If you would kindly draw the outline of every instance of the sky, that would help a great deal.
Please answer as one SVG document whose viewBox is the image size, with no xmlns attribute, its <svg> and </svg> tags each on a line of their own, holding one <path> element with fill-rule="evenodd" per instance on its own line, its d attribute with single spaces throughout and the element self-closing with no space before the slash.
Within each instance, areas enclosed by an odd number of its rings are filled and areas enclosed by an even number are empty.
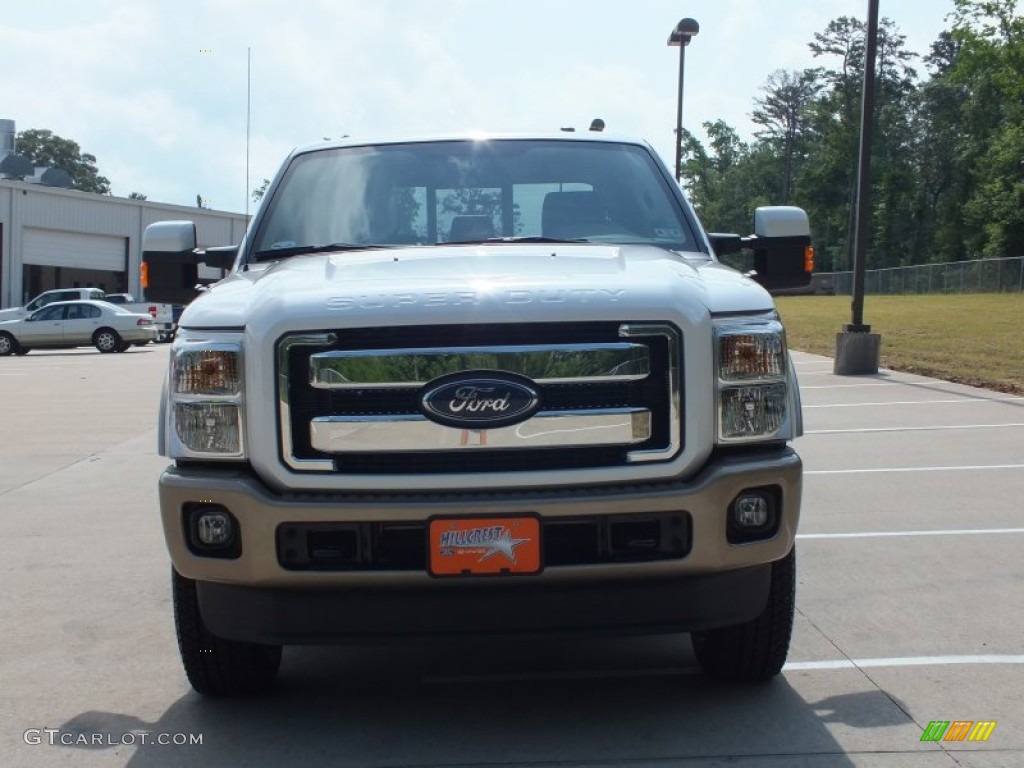
<svg viewBox="0 0 1024 768">
<path fill-rule="evenodd" d="M 834 18 L 845 15 L 866 19 L 868 0 L 627 0 L 290 0 L 38 0 L 32 3 L 5 3 L 0 19 L 0 118 L 15 119 L 17 130 L 49 129 L 93 154 L 117 197 L 140 191 L 153 201 L 193 206 L 199 194 L 211 209 L 254 212 L 247 193 L 274 174 L 292 148 L 328 139 L 421 134 L 451 131 L 548 131 L 571 125 L 583 131 L 599 116 L 610 131 L 646 138 L 671 166 L 677 100 L 678 50 L 665 44 L 678 20 L 687 16 L 698 20 L 701 29 L 686 51 L 683 125 L 699 134 L 702 122 L 723 119 L 750 139 L 753 101 L 772 71 L 816 65 L 806 44 Z M 892 19 L 906 36 L 908 49 L 924 55 L 946 24 L 954 0 L 881 0 L 881 15 Z"/>
</svg>

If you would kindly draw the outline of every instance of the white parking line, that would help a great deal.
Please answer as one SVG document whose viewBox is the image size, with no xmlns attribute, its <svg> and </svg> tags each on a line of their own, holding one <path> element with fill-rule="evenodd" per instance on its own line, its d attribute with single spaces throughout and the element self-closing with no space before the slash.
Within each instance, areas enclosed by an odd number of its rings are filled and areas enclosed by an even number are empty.
<svg viewBox="0 0 1024 768">
<path fill-rule="evenodd" d="M 1024 528 L 1002 528 L 1000 529 L 959 529 L 937 530 L 897 531 L 869 532 L 835 533 L 797 534 L 796 539 L 842 539 L 865 538 L 935 536 L 1013 534 L 1024 534 Z"/>
<path fill-rule="evenodd" d="M 836 389 L 890 386 L 898 385 L 898 382 L 871 382 L 869 383 L 847 384 L 825 385 L 799 386 L 800 391 L 807 390 Z"/>
<path fill-rule="evenodd" d="M 933 467 L 871 468 L 835 470 L 814 470 L 804 471 L 803 475 L 837 475 L 883 473 L 900 473 L 923 472 L 993 470 L 1024 469 L 1024 464 L 1006 464 L 1004 465 L 943 466 Z"/>
<path fill-rule="evenodd" d="M 825 661 L 788 663 L 783 667 L 783 671 L 798 671 L 852 669 L 887 667 L 903 667 L 945 665 L 1024 664 L 1024 655 L 965 655 L 897 658 L 843 659 Z"/>
<path fill-rule="evenodd" d="M 473 675 L 434 675 L 421 678 L 421 683 L 429 685 L 462 684 L 490 684 L 503 682 L 602 679 L 695 675 L 700 673 L 699 665 L 628 669 L 555 670 L 535 672 L 518 672 Z M 1024 655 L 1002 654 L 984 655 L 961 655 L 852 659 L 840 659 L 819 661 L 789 662 L 784 665 L 782 672 L 848 670 L 875 668 L 887 668 L 953 665 L 1024 665 Z"/>
<path fill-rule="evenodd" d="M 1002 397 L 984 398 L 962 397 L 955 399 L 929 400 L 917 401 L 900 401 L 857 403 L 846 403 L 811 405 L 804 405 L 803 409 L 820 408 L 840 408 L 886 406 L 899 406 L 933 404 L 962 404 L 1004 402 L 1019 402 L 1024 401 L 1024 397 Z"/>
<path fill-rule="evenodd" d="M 931 426 L 871 428 L 838 429 L 830 430 L 805 430 L 805 435 L 849 434 L 854 433 L 876 433 L 914 431 L 966 430 L 973 429 L 990 429 L 1024 427 L 1024 423 L 1006 423 L 1002 424 L 947 425 L 939 426 Z"/>
</svg>

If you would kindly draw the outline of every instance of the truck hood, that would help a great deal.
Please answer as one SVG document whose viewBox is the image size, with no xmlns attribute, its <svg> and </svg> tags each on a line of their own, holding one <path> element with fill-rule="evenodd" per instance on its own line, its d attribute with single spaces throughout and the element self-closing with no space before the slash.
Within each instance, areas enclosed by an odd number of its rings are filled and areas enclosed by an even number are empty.
<svg viewBox="0 0 1024 768">
<path fill-rule="evenodd" d="M 234 273 L 192 302 L 180 318 L 181 327 L 210 329 L 278 325 L 283 317 L 291 329 L 467 322 L 566 321 L 604 318 L 661 319 L 680 313 L 696 318 L 721 313 L 772 311 L 774 303 L 763 287 L 733 270 L 698 254 L 683 254 L 645 245 L 547 244 L 510 243 L 406 248 L 297 256 Z"/>
</svg>

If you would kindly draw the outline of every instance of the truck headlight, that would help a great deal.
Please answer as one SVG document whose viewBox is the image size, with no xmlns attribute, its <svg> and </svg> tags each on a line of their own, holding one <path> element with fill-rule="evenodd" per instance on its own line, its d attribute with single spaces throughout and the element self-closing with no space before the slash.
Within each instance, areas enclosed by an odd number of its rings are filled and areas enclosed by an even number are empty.
<svg viewBox="0 0 1024 768">
<path fill-rule="evenodd" d="M 175 458 L 227 459 L 245 459 L 244 430 L 244 393 L 242 344 L 240 334 L 224 333 L 201 334 L 180 330 L 172 348 L 168 390 L 170 399 L 167 410 L 170 457 Z"/>
<path fill-rule="evenodd" d="M 173 378 L 175 394 L 231 396 L 238 395 L 241 391 L 241 346 L 220 343 L 200 344 L 198 349 L 178 348 L 174 357 Z"/>
<path fill-rule="evenodd" d="M 736 318 L 715 322 L 715 342 L 718 412 L 717 436 L 719 444 L 732 444 L 771 440 L 785 440 L 795 436 L 791 421 L 791 398 L 787 350 L 784 329 L 773 314 L 758 317 Z"/>
<path fill-rule="evenodd" d="M 238 405 L 213 403 L 175 403 L 174 412 L 176 434 L 186 448 L 193 452 L 238 455 L 241 450 L 241 438 L 240 409 Z"/>
</svg>

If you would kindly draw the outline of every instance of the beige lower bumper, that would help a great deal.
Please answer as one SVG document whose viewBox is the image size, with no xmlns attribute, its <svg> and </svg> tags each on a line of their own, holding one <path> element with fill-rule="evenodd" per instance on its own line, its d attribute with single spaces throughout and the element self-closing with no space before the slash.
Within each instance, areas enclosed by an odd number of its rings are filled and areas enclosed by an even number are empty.
<svg viewBox="0 0 1024 768">
<path fill-rule="evenodd" d="M 796 453 L 787 449 L 769 453 L 754 453 L 714 459 L 690 482 L 628 487 L 596 487 L 565 492 L 521 492 L 505 495 L 412 494 L 387 496 L 310 494 L 283 496 L 273 494 L 251 474 L 171 467 L 161 475 L 159 487 L 162 522 L 173 565 L 181 575 L 195 580 L 264 587 L 341 588 L 364 586 L 428 586 L 435 581 L 424 571 L 294 571 L 283 568 L 277 558 L 276 529 L 284 523 L 425 521 L 435 515 L 493 516 L 532 512 L 546 518 L 676 512 L 686 512 L 692 520 L 690 552 L 685 558 L 650 562 L 567 566 L 548 569 L 538 576 L 514 577 L 518 580 L 564 582 L 570 581 L 665 577 L 726 571 L 779 560 L 793 547 L 800 509 L 802 464 Z M 194 555 L 186 543 L 183 510 L 185 504 L 202 502 L 222 504 L 237 518 L 241 535 L 241 555 L 233 560 Z M 745 489 L 775 485 L 781 492 L 780 524 L 772 539 L 734 545 L 726 539 L 726 514 L 731 501 Z"/>
</svg>

